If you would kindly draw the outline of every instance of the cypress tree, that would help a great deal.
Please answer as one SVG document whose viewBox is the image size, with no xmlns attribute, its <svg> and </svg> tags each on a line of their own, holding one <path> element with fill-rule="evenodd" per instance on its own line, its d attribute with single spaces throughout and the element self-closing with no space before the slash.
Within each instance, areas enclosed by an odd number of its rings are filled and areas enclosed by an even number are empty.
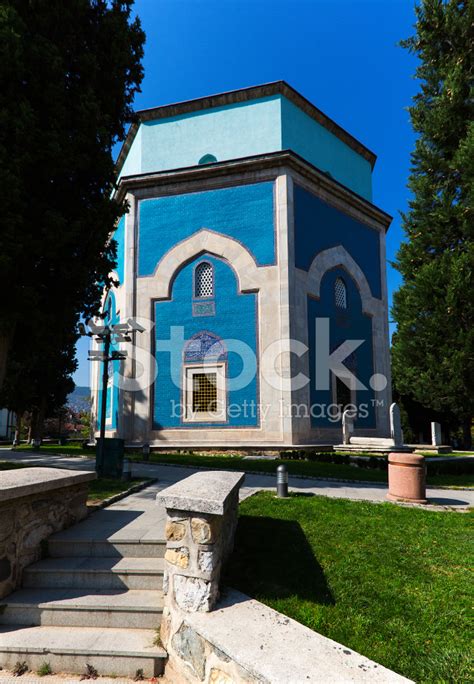
<svg viewBox="0 0 474 684">
<path fill-rule="evenodd" d="M 2 404 L 20 410 L 60 403 L 71 385 L 70 377 L 75 368 L 75 345 L 79 320 L 97 313 L 104 285 L 110 285 L 109 274 L 115 265 L 116 245 L 109 237 L 117 220 L 126 210 L 126 202 L 118 202 L 111 196 L 115 180 L 114 145 L 125 137 L 126 127 L 134 118 L 132 103 L 143 77 L 142 60 L 144 36 L 139 19 L 132 16 L 133 0 L 0 0 L 0 78 L 2 85 L 2 106 L 0 110 L 0 179 L 3 191 L 0 243 L 0 388 L 4 385 Z"/>
<path fill-rule="evenodd" d="M 402 215 L 406 240 L 399 249 L 396 265 L 403 277 L 403 284 L 394 297 L 393 314 L 398 326 L 393 343 L 393 371 L 395 387 L 401 394 L 442 415 L 444 421 L 453 428 L 462 428 L 465 448 L 471 447 L 471 427 L 474 408 L 474 257 L 473 222 L 474 192 L 473 45 L 474 2 L 467 0 L 422 0 L 416 8 L 416 34 L 401 44 L 420 59 L 416 74 L 422 86 L 409 109 L 412 125 L 418 135 L 411 159 L 411 172 L 408 185 L 412 195 L 408 212 Z"/>
</svg>

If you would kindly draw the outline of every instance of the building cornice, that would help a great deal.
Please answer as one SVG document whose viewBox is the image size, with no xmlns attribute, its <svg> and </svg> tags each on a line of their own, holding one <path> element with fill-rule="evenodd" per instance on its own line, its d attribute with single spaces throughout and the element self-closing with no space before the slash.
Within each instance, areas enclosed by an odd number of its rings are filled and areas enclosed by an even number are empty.
<svg viewBox="0 0 474 684">
<path fill-rule="evenodd" d="M 237 174 L 267 171 L 270 175 L 273 169 L 276 177 L 281 171 L 282 167 L 286 167 L 308 182 L 312 190 L 340 209 L 351 208 L 360 216 L 365 218 L 386 231 L 390 225 L 392 217 L 372 203 L 349 189 L 292 151 L 277 152 L 209 164 L 122 177 L 118 182 L 117 199 L 121 201 L 127 192 L 134 192 L 154 186 L 164 190 L 168 186 L 184 183 L 199 182 L 226 177 Z"/>
<path fill-rule="evenodd" d="M 377 156 L 368 148 L 283 80 L 274 82 L 245 88 L 185 101 L 137 111 L 137 121 L 131 125 L 117 159 L 116 172 L 120 173 L 131 145 L 135 137 L 141 122 L 164 119 L 239 103 L 247 102 L 277 95 L 281 95 L 285 97 L 318 123 L 328 130 L 357 153 L 367 160 L 373 169 Z"/>
</svg>

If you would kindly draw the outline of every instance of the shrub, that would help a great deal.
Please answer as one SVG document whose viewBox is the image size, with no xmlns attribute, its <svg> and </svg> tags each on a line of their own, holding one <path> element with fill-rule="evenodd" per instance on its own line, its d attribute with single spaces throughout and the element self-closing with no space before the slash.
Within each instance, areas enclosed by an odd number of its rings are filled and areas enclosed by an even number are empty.
<svg viewBox="0 0 474 684">
<path fill-rule="evenodd" d="M 39 668 L 37 672 L 38 676 L 42 677 L 44 676 L 51 675 L 52 673 L 52 669 L 50 664 L 46 661 L 44 661 Z"/>
</svg>

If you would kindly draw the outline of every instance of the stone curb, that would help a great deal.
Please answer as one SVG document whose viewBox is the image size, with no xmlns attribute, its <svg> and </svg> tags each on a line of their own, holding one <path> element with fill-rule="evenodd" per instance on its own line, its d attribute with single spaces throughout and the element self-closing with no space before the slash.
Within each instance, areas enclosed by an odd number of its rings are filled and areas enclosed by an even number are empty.
<svg viewBox="0 0 474 684">
<path fill-rule="evenodd" d="M 102 509 L 125 498 L 130 495 L 141 491 L 150 486 L 158 482 L 158 478 L 153 478 L 143 482 L 135 485 L 126 490 L 95 504 L 88 504 L 87 507 L 89 512 Z"/>
</svg>

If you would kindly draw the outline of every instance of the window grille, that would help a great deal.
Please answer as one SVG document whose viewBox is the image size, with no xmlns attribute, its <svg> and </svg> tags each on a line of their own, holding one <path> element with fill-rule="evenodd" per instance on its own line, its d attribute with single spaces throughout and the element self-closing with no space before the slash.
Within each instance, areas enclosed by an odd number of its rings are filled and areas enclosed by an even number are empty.
<svg viewBox="0 0 474 684">
<path fill-rule="evenodd" d="M 201 413 L 204 412 L 216 412 L 217 408 L 217 377 L 216 373 L 194 373 L 192 380 L 192 408 L 193 412 Z"/>
<path fill-rule="evenodd" d="M 195 297 L 198 298 L 212 297 L 214 288 L 213 268 L 211 264 L 207 262 L 201 262 L 196 266 L 195 273 Z"/>
<path fill-rule="evenodd" d="M 347 291 L 345 283 L 342 278 L 338 277 L 335 282 L 334 288 L 335 300 L 335 304 L 337 308 L 343 309 L 347 309 Z"/>
</svg>

